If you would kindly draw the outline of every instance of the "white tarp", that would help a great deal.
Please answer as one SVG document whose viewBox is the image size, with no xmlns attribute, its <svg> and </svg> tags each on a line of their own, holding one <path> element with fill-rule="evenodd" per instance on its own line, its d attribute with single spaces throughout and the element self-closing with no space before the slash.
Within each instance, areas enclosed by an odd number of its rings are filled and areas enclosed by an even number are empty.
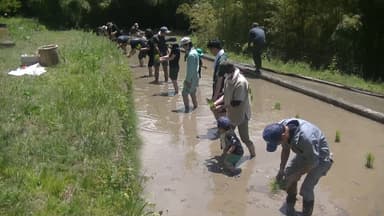
<svg viewBox="0 0 384 216">
<path fill-rule="evenodd" d="M 32 65 L 20 68 L 20 67 L 15 70 L 9 72 L 8 74 L 11 75 L 18 76 L 27 75 L 31 75 L 38 76 L 46 72 L 46 69 L 43 67 L 38 63 Z"/>
</svg>

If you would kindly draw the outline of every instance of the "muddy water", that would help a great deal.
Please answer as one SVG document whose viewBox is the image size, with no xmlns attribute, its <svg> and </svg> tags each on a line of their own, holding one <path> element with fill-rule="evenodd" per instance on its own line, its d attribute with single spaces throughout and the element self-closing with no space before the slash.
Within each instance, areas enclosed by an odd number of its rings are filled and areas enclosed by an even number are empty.
<svg viewBox="0 0 384 216">
<path fill-rule="evenodd" d="M 298 85 L 306 87 L 341 100 L 365 107 L 378 112 L 384 113 L 384 98 L 380 97 L 372 96 L 355 92 L 350 91 L 340 88 L 311 81 L 294 77 L 286 76 L 274 73 L 273 72 L 273 76 L 289 81 L 295 82 Z"/>
<path fill-rule="evenodd" d="M 250 124 L 250 135 L 256 146 L 257 157 L 249 161 L 247 151 L 241 164 L 242 172 L 240 177 L 229 177 L 217 172 L 214 157 L 220 154 L 218 139 L 213 141 L 215 122 L 204 99 L 211 96 L 211 86 L 212 66 L 210 62 L 204 62 L 208 69 L 204 70 L 198 93 L 199 107 L 191 113 L 184 113 L 181 95 L 173 96 L 172 83 L 150 84 L 153 78 L 142 77 L 147 74 L 147 68 L 133 68 L 135 104 L 139 120 L 139 130 L 143 143 L 141 151 L 142 173 L 149 178 L 145 185 L 145 195 L 148 200 L 156 204 L 156 209 L 168 216 L 193 216 L 197 215 L 214 216 L 283 215 L 285 193 L 271 194 L 269 186 L 279 166 L 279 152 L 267 153 L 261 137 L 262 130 L 266 124 L 288 117 L 297 115 L 318 125 L 326 134 L 335 157 L 335 164 L 326 177 L 322 178 L 316 189 L 316 202 L 314 215 L 325 215 L 329 216 L 344 215 L 358 216 L 367 215 L 384 215 L 384 207 L 381 202 L 384 198 L 384 189 L 380 186 L 384 179 L 384 126 L 378 123 L 309 97 L 259 79 L 248 79 L 253 93 L 252 109 L 253 115 Z M 375 154 L 374 169 L 364 168 L 365 156 L 369 152 Z M 185 64 L 181 61 L 179 80 L 180 87 L 185 74 Z M 336 129 L 341 132 L 341 142 L 335 144 L 334 140 Z M 281 110 L 271 109 L 277 101 L 281 104 Z M 135 57 L 129 60 L 132 65 L 138 64 Z M 301 211 L 301 199 L 295 208 Z"/>
</svg>

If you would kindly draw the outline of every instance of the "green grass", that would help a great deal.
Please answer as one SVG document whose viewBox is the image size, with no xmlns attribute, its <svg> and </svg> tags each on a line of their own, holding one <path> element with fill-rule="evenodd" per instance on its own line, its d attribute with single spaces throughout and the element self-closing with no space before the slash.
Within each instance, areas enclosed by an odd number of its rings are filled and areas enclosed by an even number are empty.
<svg viewBox="0 0 384 216">
<path fill-rule="evenodd" d="M 269 61 L 265 58 L 263 58 L 263 67 L 271 69 L 278 71 L 284 72 L 316 78 L 337 83 L 356 88 L 378 93 L 384 94 L 384 83 L 382 82 L 367 81 L 359 77 L 352 75 L 343 74 L 336 70 L 329 70 L 331 69 L 323 70 L 315 70 L 311 68 L 308 64 L 301 62 L 289 62 L 285 63 L 280 60 L 272 59 Z M 229 58 L 238 62 L 245 63 L 253 65 L 253 61 L 251 57 L 251 54 L 247 55 L 240 54 L 236 54 L 232 52 L 229 52 Z"/>
<path fill-rule="evenodd" d="M 137 155 L 139 141 L 136 132 L 136 116 L 134 110 L 132 91 L 132 82 L 127 62 L 113 44 L 105 39 L 92 34 L 78 31 L 49 31 L 34 20 L 18 18 L 8 19 L 0 18 L 0 23 L 7 23 L 12 38 L 16 43 L 16 47 L 0 49 L 0 122 L 0 192 L 0 215 L 126 215 L 133 216 L 146 214 L 146 202 L 140 197 L 142 179 L 138 173 L 139 165 Z M 27 76 L 15 77 L 7 75 L 8 70 L 17 68 L 20 64 L 20 55 L 24 53 L 34 53 L 40 45 L 59 44 L 60 64 L 54 67 L 47 68 L 47 73 L 38 77 Z"/>
</svg>

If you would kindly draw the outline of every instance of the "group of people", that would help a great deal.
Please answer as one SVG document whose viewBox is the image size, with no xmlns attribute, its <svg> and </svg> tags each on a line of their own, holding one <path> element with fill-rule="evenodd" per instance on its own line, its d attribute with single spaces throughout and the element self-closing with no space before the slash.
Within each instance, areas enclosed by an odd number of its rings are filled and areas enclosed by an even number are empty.
<svg viewBox="0 0 384 216">
<path fill-rule="evenodd" d="M 262 134 L 263 139 L 266 141 L 266 152 L 275 152 L 280 144 L 282 148 L 279 170 L 276 176 L 276 182 L 287 192 L 286 203 L 286 216 L 297 216 L 295 207 L 298 191 L 298 182 L 302 176 L 306 175 L 300 189 L 299 194 L 303 197 L 302 210 L 302 216 L 312 216 L 315 200 L 314 189 L 321 177 L 326 175 L 333 163 L 333 156 L 331 152 L 325 136 L 319 128 L 312 123 L 302 119 L 294 118 L 284 119 L 279 122 L 270 124 L 265 127 Z M 246 145 L 250 151 L 251 157 L 255 155 L 253 144 L 249 139 L 248 128 L 248 123 L 250 115 L 246 107 L 245 112 L 241 111 L 241 106 L 248 107 L 246 98 L 244 101 L 244 91 L 238 89 L 245 88 L 246 82 L 237 69 L 230 63 L 225 62 L 220 65 L 220 69 L 225 72 L 224 102 L 223 106 L 227 109 L 227 115 L 218 117 L 217 122 L 217 127 L 219 128 L 222 152 L 221 158 L 224 168 L 228 170 L 230 174 L 236 175 L 242 171 L 235 167 L 244 153 L 241 143 L 233 129 L 237 127 L 241 139 Z M 291 151 L 296 155 L 288 162 Z M 217 110 L 217 106 L 217 100 L 214 104 Z M 240 75 L 240 79 L 235 77 Z"/>
<path fill-rule="evenodd" d="M 332 154 L 325 136 L 317 126 L 303 119 L 294 118 L 292 119 L 285 119 L 279 122 L 268 125 L 264 128 L 262 136 L 266 143 L 266 152 L 275 152 L 278 146 L 282 146 L 280 166 L 276 179 L 280 185 L 287 193 L 286 201 L 287 205 L 286 212 L 288 216 L 296 216 L 295 205 L 298 191 L 297 184 L 301 177 L 306 174 L 299 193 L 303 198 L 303 216 L 312 216 L 314 204 L 314 188 L 322 176 L 326 175 L 333 162 Z M 249 95 L 250 89 L 247 79 L 234 64 L 228 61 L 228 57 L 223 48 L 222 41 L 215 39 L 207 42 L 207 48 L 215 57 L 213 65 L 212 90 L 212 96 L 207 100 L 217 123 L 218 132 L 217 134 L 220 139 L 220 145 L 222 150 L 221 159 L 224 171 L 231 175 L 238 175 L 241 171 L 236 165 L 242 157 L 244 152 L 241 142 L 245 144 L 252 160 L 256 155 L 254 144 L 250 138 L 248 125 L 251 118 L 251 111 Z M 196 94 L 201 76 L 202 54 L 201 49 L 195 48 L 191 37 L 183 37 L 179 42 L 173 41 L 167 41 L 166 36 L 171 32 L 163 25 L 156 34 L 150 29 L 146 29 L 143 36 L 136 35 L 135 39 L 130 38 L 131 50 L 129 57 L 139 50 L 140 66 L 144 65 L 142 59 L 148 55 L 148 73 L 151 78 L 154 70 L 154 83 L 159 83 L 159 69 L 162 64 L 164 75 L 164 81 L 168 82 L 168 72 L 175 90 L 178 95 L 179 89 L 177 81 L 180 68 L 179 64 L 180 58 L 180 47 L 185 50 L 186 73 L 182 89 L 182 95 L 185 113 L 199 107 Z M 255 22 L 249 32 L 249 45 L 252 49 L 256 69 L 256 73 L 260 74 L 261 64 L 261 55 L 266 43 L 264 30 Z M 295 157 L 287 164 L 291 150 L 295 153 Z M 234 131 L 237 127 L 240 140 Z M 190 107 L 190 98 L 192 102 L 192 107 Z"/>
</svg>

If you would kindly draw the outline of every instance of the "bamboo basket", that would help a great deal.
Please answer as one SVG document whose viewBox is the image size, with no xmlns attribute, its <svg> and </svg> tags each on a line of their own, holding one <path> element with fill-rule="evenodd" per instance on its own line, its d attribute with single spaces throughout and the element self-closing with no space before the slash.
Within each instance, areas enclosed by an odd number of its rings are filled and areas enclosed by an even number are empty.
<svg viewBox="0 0 384 216">
<path fill-rule="evenodd" d="M 52 45 L 45 45 L 38 48 L 39 60 L 40 65 L 45 66 L 51 66 L 55 65 L 59 63 L 58 49 L 58 45 L 50 44 Z"/>
</svg>

